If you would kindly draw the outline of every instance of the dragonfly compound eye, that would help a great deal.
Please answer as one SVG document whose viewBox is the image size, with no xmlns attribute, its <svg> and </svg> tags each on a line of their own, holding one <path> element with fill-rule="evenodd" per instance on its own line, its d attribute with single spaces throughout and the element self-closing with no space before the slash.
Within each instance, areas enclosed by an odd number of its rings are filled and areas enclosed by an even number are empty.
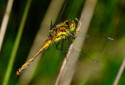
<svg viewBox="0 0 125 85">
<path fill-rule="evenodd" d="M 69 22 L 64 23 L 69 26 Z"/>
</svg>

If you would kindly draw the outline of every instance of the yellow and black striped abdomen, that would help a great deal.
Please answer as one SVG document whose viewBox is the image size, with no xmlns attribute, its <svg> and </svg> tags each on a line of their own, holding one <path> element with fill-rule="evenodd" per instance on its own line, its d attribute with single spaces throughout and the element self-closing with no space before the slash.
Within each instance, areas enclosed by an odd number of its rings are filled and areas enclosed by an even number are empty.
<svg viewBox="0 0 125 85">
<path fill-rule="evenodd" d="M 16 73 L 17 76 L 21 74 L 29 65 L 31 63 L 32 63 L 33 60 L 46 48 L 49 47 L 52 42 L 53 41 L 49 39 L 47 40 L 46 41 L 37 53 L 26 62 L 21 66 L 22 67 L 18 69 Z"/>
</svg>

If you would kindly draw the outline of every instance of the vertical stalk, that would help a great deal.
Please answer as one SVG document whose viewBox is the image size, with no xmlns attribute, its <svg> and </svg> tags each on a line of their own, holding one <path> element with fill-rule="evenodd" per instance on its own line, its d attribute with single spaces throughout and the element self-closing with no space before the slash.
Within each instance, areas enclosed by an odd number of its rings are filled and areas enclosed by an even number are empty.
<svg viewBox="0 0 125 85">
<path fill-rule="evenodd" d="M 26 20 L 30 6 L 31 2 L 31 0 L 28 0 L 26 5 L 25 9 L 22 20 L 21 19 L 21 23 L 19 27 L 19 32 L 18 30 L 17 36 L 15 41 L 14 46 L 12 50 L 11 54 L 8 65 L 4 78 L 3 83 L 2 85 L 7 85 L 10 77 L 10 75 L 12 71 L 13 66 L 15 59 L 16 54 L 20 43 L 21 38 L 23 31 Z"/>
<path fill-rule="evenodd" d="M 13 3 L 13 0 L 8 0 L 7 6 L 3 19 L 2 23 L 0 29 L 1 27 L 0 34 L 0 50 L 1 52 L 2 45 L 4 38 L 7 26 L 10 14 Z"/>
<path fill-rule="evenodd" d="M 59 73 L 57 77 L 57 79 L 55 83 L 55 85 L 70 85 L 71 81 L 73 77 L 73 75 L 77 61 L 79 57 L 81 51 L 85 38 L 85 34 L 86 34 L 89 27 L 89 25 L 91 21 L 94 11 L 95 5 L 96 7 L 97 0 L 86 0 L 85 5 L 81 14 L 81 16 L 79 22 L 80 26 L 79 24 L 76 30 L 76 38 L 72 44 L 71 44 L 68 52 L 64 60 Z"/>
<path fill-rule="evenodd" d="M 119 80 L 124 70 L 125 66 L 125 56 L 123 60 L 123 61 L 120 67 L 116 77 L 114 81 L 113 85 L 118 85 Z"/>
</svg>

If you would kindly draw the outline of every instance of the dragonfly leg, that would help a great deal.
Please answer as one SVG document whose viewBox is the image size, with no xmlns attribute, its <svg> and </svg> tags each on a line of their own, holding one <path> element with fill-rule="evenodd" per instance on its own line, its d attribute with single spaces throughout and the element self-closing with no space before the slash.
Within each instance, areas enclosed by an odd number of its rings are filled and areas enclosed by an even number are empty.
<svg viewBox="0 0 125 85">
<path fill-rule="evenodd" d="M 63 50 L 63 47 L 64 39 L 62 39 L 62 44 L 61 41 L 58 42 L 56 46 L 56 49 L 60 50 L 64 53 L 67 53 L 67 51 Z M 61 43 L 61 48 L 58 48 L 60 43 Z"/>
<path fill-rule="evenodd" d="M 72 41 L 71 42 L 70 37 L 67 36 L 66 38 L 68 39 L 69 43 L 70 45 Z"/>
<path fill-rule="evenodd" d="M 56 49 L 60 50 L 60 48 L 58 48 L 58 47 L 60 43 L 60 41 L 59 41 L 56 46 Z"/>
<path fill-rule="evenodd" d="M 74 38 L 76 37 L 73 35 L 74 34 L 69 33 L 70 36 Z"/>
<path fill-rule="evenodd" d="M 63 53 L 67 53 L 67 51 L 63 50 L 64 44 L 63 46 L 64 42 L 64 39 L 62 39 L 61 50 Z"/>
<path fill-rule="evenodd" d="M 63 53 L 63 47 L 64 39 L 62 39 L 61 50 Z"/>
</svg>

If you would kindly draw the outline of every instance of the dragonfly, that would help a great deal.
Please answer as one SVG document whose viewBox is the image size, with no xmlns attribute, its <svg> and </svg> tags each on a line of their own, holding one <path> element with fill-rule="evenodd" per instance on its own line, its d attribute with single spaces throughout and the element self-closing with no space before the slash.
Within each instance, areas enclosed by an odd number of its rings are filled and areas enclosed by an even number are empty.
<svg viewBox="0 0 125 85">
<path fill-rule="evenodd" d="M 16 75 L 19 76 L 32 62 L 36 59 L 38 55 L 46 49 L 55 42 L 60 42 L 60 41 L 65 39 L 69 39 L 69 36 L 73 37 L 74 38 L 75 38 L 73 34 L 70 32 L 73 32 L 75 29 L 75 22 L 72 20 L 69 19 L 65 20 L 65 21 L 61 23 L 56 25 L 57 26 L 52 27 L 52 22 L 51 22 L 49 35 L 48 38 L 42 46 L 34 56 L 33 56 L 27 61 L 17 70 Z M 57 44 L 56 49 L 58 45 L 59 44 Z M 61 49 L 59 50 L 62 50 L 62 46 Z"/>
</svg>

